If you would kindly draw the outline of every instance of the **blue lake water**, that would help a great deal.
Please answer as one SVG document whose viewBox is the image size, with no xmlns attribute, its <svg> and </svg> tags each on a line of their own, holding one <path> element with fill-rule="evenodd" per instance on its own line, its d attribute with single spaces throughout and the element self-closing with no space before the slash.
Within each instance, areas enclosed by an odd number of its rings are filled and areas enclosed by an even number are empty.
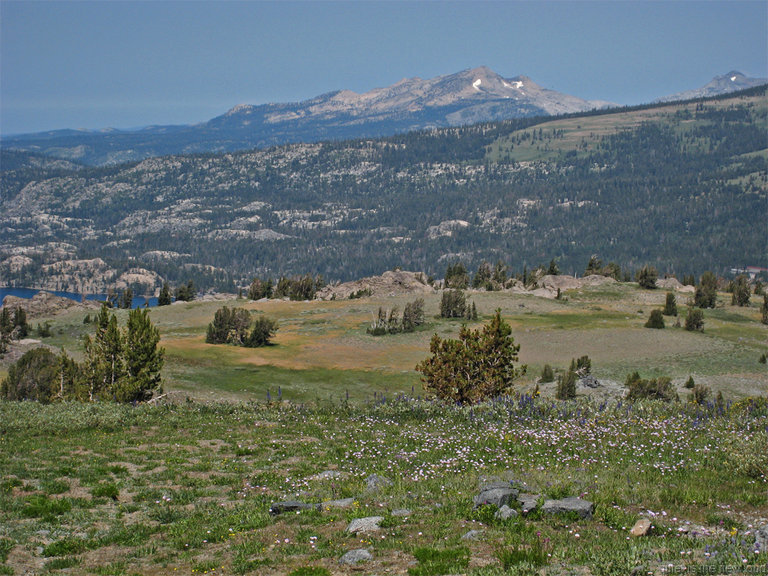
<svg viewBox="0 0 768 576">
<path fill-rule="evenodd" d="M 0 304 L 7 294 L 23 298 L 31 298 L 40 291 L 39 289 L 23 288 L 12 288 L 0 287 Z M 146 306 L 153 307 L 157 306 L 158 300 L 156 297 L 147 298 L 141 297 L 134 297 L 132 303 L 132 308 L 138 308 Z M 72 299 L 78 301 L 82 301 L 82 295 L 77 293 L 60 291 L 48 291 L 56 295 Z M 84 297 L 88 300 L 101 301 L 106 300 L 106 294 L 88 294 Z"/>
</svg>

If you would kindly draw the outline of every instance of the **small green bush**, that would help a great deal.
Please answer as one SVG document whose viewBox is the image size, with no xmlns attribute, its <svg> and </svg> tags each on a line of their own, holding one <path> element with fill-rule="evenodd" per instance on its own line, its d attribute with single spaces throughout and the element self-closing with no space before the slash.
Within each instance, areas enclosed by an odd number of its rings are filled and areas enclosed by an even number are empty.
<svg viewBox="0 0 768 576">
<path fill-rule="evenodd" d="M 119 496 L 119 489 L 115 484 L 111 483 L 103 483 L 94 487 L 91 491 L 92 496 L 95 498 L 103 497 L 112 499 L 117 500 Z"/>
<path fill-rule="evenodd" d="M 689 402 L 695 403 L 701 405 L 706 403 L 711 396 L 711 391 L 708 387 L 701 385 L 695 385 L 692 389 L 691 395 L 690 393 L 689 398 Z"/>
<path fill-rule="evenodd" d="M 48 520 L 52 519 L 56 516 L 63 514 L 71 510 L 72 505 L 70 501 L 66 499 L 50 499 L 45 495 L 38 494 L 27 497 L 26 504 L 22 510 L 22 515 L 26 517 L 35 518 L 42 518 Z"/>
<path fill-rule="evenodd" d="M 665 325 L 662 310 L 655 309 L 651 311 L 648 321 L 644 324 L 646 328 L 659 329 L 664 329 Z"/>
<path fill-rule="evenodd" d="M 47 557 L 60 556 L 67 556 L 80 554 L 89 548 L 89 541 L 81 538 L 64 538 L 47 545 L 43 549 L 43 555 Z"/>
<path fill-rule="evenodd" d="M 556 392 L 556 398 L 559 400 L 568 400 L 576 397 L 576 380 L 577 380 L 575 371 L 571 369 L 566 374 L 559 376 Z"/>
<path fill-rule="evenodd" d="M 688 331 L 703 331 L 704 322 L 703 318 L 704 318 L 703 312 L 701 309 L 693 308 L 689 308 L 688 313 L 686 317 L 685 324 L 685 329 Z"/>
<path fill-rule="evenodd" d="M 542 371 L 540 379 L 540 383 L 546 383 L 553 382 L 555 377 L 554 372 L 552 368 L 549 364 L 545 364 Z"/>
<path fill-rule="evenodd" d="M 630 400 L 655 399 L 669 402 L 679 399 L 669 377 L 660 377 L 649 380 L 640 378 L 638 371 L 627 376 L 626 385 L 629 389 L 629 393 L 627 397 Z"/>
</svg>

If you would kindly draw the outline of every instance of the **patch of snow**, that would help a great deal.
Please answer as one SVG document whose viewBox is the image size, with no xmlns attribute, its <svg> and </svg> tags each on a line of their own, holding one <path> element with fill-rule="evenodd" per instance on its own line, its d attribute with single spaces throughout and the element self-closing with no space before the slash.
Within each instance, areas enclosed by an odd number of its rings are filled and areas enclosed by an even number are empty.
<svg viewBox="0 0 768 576">
<path fill-rule="evenodd" d="M 513 86 L 509 84 L 505 82 L 507 81 L 502 81 L 504 87 L 511 88 L 521 89 L 523 86 L 523 82 L 519 81 L 517 81 L 513 82 L 514 86 Z"/>
<path fill-rule="evenodd" d="M 472 85 L 477 91 L 481 91 L 480 90 L 479 86 L 481 85 L 482 81 L 481 79 L 477 79 Z"/>
<path fill-rule="evenodd" d="M 737 77 L 735 76 L 733 76 L 729 79 L 733 82 L 736 81 Z"/>
</svg>

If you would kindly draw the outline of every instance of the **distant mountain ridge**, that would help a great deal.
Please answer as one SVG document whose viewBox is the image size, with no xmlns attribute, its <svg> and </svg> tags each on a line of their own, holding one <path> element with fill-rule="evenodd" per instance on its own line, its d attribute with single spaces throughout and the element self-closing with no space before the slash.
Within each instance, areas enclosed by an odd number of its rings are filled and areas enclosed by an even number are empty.
<svg viewBox="0 0 768 576">
<path fill-rule="evenodd" d="M 92 131 L 63 130 L 2 138 L 2 148 L 28 151 L 93 165 L 112 164 L 170 154 L 225 152 L 290 143 L 366 137 L 378 137 L 428 128 L 448 127 L 516 118 L 580 112 L 611 106 L 608 102 L 587 100 L 541 87 L 526 76 L 505 79 L 486 66 L 428 79 L 408 78 L 390 86 L 358 94 L 349 90 L 339 90 L 296 103 L 277 103 L 258 105 L 242 104 L 209 121 L 190 126 L 154 126 L 135 131 L 106 130 Z"/>
<path fill-rule="evenodd" d="M 105 129 L 96 131 L 60 130 L 6 137 L 0 140 L 0 148 L 20 150 L 89 165 L 111 165 L 165 155 L 232 152 L 292 143 L 382 137 L 424 129 L 452 127 L 520 118 L 576 113 L 617 106 L 603 100 L 587 100 L 542 87 L 526 76 L 506 78 L 483 66 L 429 79 L 407 78 L 392 85 L 359 94 L 349 90 L 332 91 L 301 102 L 254 105 L 241 104 L 208 121 L 193 125 L 151 126 L 136 130 Z M 729 72 L 699 89 L 664 97 L 660 102 L 720 95 L 766 83 L 766 79 L 749 78 L 738 72 Z"/>
<path fill-rule="evenodd" d="M 708 83 L 700 88 L 677 93 L 657 99 L 656 102 L 668 102 L 701 98 L 723 95 L 742 90 L 762 85 L 768 83 L 768 78 L 750 78 L 737 71 L 732 71 L 724 75 L 717 76 Z"/>
</svg>

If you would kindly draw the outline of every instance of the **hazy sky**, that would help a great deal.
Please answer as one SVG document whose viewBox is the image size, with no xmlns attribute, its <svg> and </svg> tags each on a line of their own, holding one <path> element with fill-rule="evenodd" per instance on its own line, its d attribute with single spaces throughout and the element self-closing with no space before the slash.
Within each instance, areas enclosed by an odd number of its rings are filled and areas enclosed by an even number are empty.
<svg viewBox="0 0 768 576">
<path fill-rule="evenodd" d="M 192 124 L 220 115 L 234 105 L 303 100 L 333 90 L 344 88 L 362 92 L 410 77 L 430 78 L 485 64 L 504 77 L 526 74 L 541 86 L 586 98 L 633 104 L 704 85 L 713 77 L 735 69 L 753 77 L 768 77 L 768 1 L 506 1 L 416 2 L 394 1 L 343 2 L 171 1 L 64 1 L 0 0 L 0 133 L 9 134 L 63 128 L 130 128 L 154 124 Z"/>
</svg>

